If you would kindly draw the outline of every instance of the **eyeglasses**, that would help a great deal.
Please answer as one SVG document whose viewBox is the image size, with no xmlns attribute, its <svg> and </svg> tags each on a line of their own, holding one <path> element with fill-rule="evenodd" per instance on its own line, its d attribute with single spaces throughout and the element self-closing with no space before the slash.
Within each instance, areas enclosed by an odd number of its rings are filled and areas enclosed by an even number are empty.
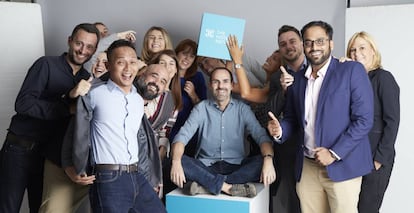
<svg viewBox="0 0 414 213">
<path fill-rule="evenodd" d="M 323 46 L 325 43 L 325 41 L 329 41 L 331 39 L 325 38 L 318 38 L 320 39 L 312 40 L 305 40 L 304 42 L 304 46 L 307 47 L 311 47 L 315 44 L 317 46 Z"/>
</svg>

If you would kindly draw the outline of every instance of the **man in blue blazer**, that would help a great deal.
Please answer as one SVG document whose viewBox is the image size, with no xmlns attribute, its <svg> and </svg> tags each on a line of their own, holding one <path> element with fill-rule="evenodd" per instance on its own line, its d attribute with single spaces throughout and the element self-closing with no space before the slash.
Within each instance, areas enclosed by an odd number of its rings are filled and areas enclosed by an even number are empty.
<svg viewBox="0 0 414 213">
<path fill-rule="evenodd" d="M 280 144 L 296 131 L 299 131 L 301 147 L 298 154 L 296 169 L 297 185 L 297 192 L 300 199 L 302 213 L 312 212 L 325 213 L 358 212 L 357 206 L 362 176 L 369 173 L 373 168 L 372 160 L 368 135 L 373 123 L 373 95 L 370 82 L 364 68 L 360 63 L 350 62 L 341 63 L 330 55 L 333 48 L 333 29 L 329 24 L 321 21 L 313 21 L 304 26 L 301 31 L 304 44 L 304 51 L 309 63 L 309 67 L 294 77 L 294 83 L 288 88 L 287 99 L 283 120 L 279 123 L 275 117 L 268 123 L 268 131 Z"/>
</svg>

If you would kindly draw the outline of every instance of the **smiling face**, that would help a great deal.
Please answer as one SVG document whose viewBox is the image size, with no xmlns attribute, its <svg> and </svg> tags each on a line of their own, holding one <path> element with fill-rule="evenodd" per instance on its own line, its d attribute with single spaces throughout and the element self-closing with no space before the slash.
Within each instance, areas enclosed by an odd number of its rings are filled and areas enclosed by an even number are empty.
<svg viewBox="0 0 414 213">
<path fill-rule="evenodd" d="M 333 41 L 329 39 L 328 35 L 322 27 L 318 26 L 312 26 L 305 31 L 303 36 L 304 40 L 304 51 L 306 56 L 308 60 L 312 66 L 313 70 L 318 70 L 328 61 L 332 51 L 333 47 Z"/>
<path fill-rule="evenodd" d="M 135 50 L 130 47 L 124 46 L 115 48 L 112 53 L 108 59 L 108 68 L 110 75 L 111 80 L 121 88 L 125 93 L 129 93 L 131 89 L 133 81 L 139 69 L 139 65 L 137 57 Z"/>
<path fill-rule="evenodd" d="M 289 63 L 293 63 L 300 58 L 300 57 L 303 53 L 303 43 L 298 34 L 292 31 L 288 31 L 283 33 L 278 37 L 278 40 L 279 50 L 283 58 L 283 60 Z"/>
<path fill-rule="evenodd" d="M 159 64 L 164 65 L 166 67 L 169 74 L 169 78 L 172 79 L 173 77 L 177 72 L 177 65 L 175 59 L 169 56 L 169 55 L 164 54 L 162 55 L 161 55 L 159 60 Z"/>
<path fill-rule="evenodd" d="M 231 97 L 231 93 L 233 86 L 231 75 L 231 74 L 228 70 L 219 68 L 220 69 L 213 70 L 211 74 L 210 81 L 210 86 L 213 92 L 214 99 L 215 99 L 218 105 L 223 106 L 227 105 L 229 102 Z"/>
<path fill-rule="evenodd" d="M 107 54 L 104 52 L 100 52 L 97 57 L 95 62 L 92 66 L 92 72 L 95 78 L 99 78 L 101 76 L 105 73 L 107 72 L 106 65 L 107 61 Z"/>
<path fill-rule="evenodd" d="M 148 67 L 143 76 L 142 75 L 138 81 L 138 86 L 142 94 L 140 95 L 146 100 L 151 100 L 157 97 L 164 92 L 165 92 L 168 83 L 170 79 L 169 78 L 169 74 L 165 66 L 157 64 L 153 64 Z"/>
<path fill-rule="evenodd" d="M 282 65 L 281 60 L 281 56 L 279 51 L 275 51 L 268 57 L 262 67 L 268 73 L 272 73 L 278 70 L 281 65 Z"/>
<path fill-rule="evenodd" d="M 352 60 L 358 61 L 358 62 L 362 63 L 367 71 L 370 71 L 372 68 L 375 55 L 375 52 L 372 46 L 366 40 L 361 37 L 357 37 L 354 41 L 350 46 L 350 49 L 349 54 Z"/>
<path fill-rule="evenodd" d="M 67 56 L 69 63 L 75 66 L 80 66 L 82 65 L 90 59 L 94 53 L 96 49 L 98 41 L 97 35 L 94 33 L 89 33 L 86 31 L 80 28 L 74 36 L 70 36 L 68 40 L 68 42 L 69 48 Z"/>
<path fill-rule="evenodd" d="M 161 51 L 165 49 L 166 47 L 165 39 L 161 31 L 157 30 L 152 30 L 152 31 L 148 33 L 147 40 L 147 47 L 148 51 L 152 53 L 156 53 Z"/>
<path fill-rule="evenodd" d="M 179 68 L 181 70 L 188 70 L 194 62 L 196 57 L 193 53 L 193 51 L 189 48 L 185 50 L 184 51 L 178 52 L 177 56 Z"/>
</svg>

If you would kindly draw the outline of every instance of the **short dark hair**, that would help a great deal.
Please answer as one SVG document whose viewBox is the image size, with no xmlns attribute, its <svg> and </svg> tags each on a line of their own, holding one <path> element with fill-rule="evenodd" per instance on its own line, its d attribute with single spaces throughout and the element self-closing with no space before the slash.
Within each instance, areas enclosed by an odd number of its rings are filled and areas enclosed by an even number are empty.
<svg viewBox="0 0 414 213">
<path fill-rule="evenodd" d="M 230 77 L 231 83 L 233 83 L 233 77 L 232 73 L 228 68 L 224 67 L 217 67 L 213 69 L 210 73 L 210 84 L 212 80 L 211 76 L 212 77 L 214 73 L 215 72 L 220 69 L 224 69 L 225 70 L 229 73 Z"/>
<path fill-rule="evenodd" d="M 108 61 L 112 59 L 110 59 L 112 56 L 113 52 L 116 48 L 123 47 L 129 47 L 133 49 L 136 53 L 136 50 L 134 44 L 127 40 L 121 39 L 115 41 L 108 47 L 107 51 L 107 55 Z"/>
<path fill-rule="evenodd" d="M 298 29 L 292 26 L 288 25 L 283 25 L 280 29 L 279 27 L 278 36 L 279 38 L 281 34 L 288 32 L 291 32 L 289 31 L 296 33 L 300 39 L 301 38 L 302 38 L 300 33 Z"/>
<path fill-rule="evenodd" d="M 333 28 L 328 23 L 321 21 L 314 21 L 310 22 L 303 27 L 301 31 L 302 37 L 302 39 L 304 39 L 303 37 L 307 29 L 309 29 L 311 27 L 317 26 L 323 28 L 328 36 L 329 40 L 332 40 L 333 36 Z"/>
<path fill-rule="evenodd" d="M 96 34 L 97 38 L 97 44 L 99 43 L 100 37 L 100 33 L 99 31 L 94 24 L 87 23 L 83 23 L 76 25 L 72 32 L 71 37 L 73 39 L 79 30 L 83 30 L 89 33 L 93 33 Z"/>
</svg>

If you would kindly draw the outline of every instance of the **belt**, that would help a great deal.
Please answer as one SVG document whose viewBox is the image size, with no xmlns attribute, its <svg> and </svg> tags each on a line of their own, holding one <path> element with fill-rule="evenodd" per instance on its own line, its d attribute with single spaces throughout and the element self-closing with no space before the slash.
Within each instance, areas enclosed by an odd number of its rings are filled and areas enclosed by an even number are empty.
<svg viewBox="0 0 414 213">
<path fill-rule="evenodd" d="M 311 161 L 315 161 L 315 158 L 310 158 L 312 157 L 305 156 L 305 158 L 311 160 Z"/>
<path fill-rule="evenodd" d="M 26 149 L 27 150 L 31 150 L 36 147 L 36 146 L 38 143 L 36 141 L 23 138 L 14 134 L 10 132 L 9 131 L 6 137 L 6 140 L 11 144 L 18 145 L 18 146 Z"/>
<path fill-rule="evenodd" d="M 127 165 L 119 164 L 97 164 L 94 166 L 94 170 L 97 171 L 104 170 L 117 171 L 128 172 L 126 173 L 137 172 L 138 170 L 138 164 L 136 163 L 134 164 Z"/>
</svg>

